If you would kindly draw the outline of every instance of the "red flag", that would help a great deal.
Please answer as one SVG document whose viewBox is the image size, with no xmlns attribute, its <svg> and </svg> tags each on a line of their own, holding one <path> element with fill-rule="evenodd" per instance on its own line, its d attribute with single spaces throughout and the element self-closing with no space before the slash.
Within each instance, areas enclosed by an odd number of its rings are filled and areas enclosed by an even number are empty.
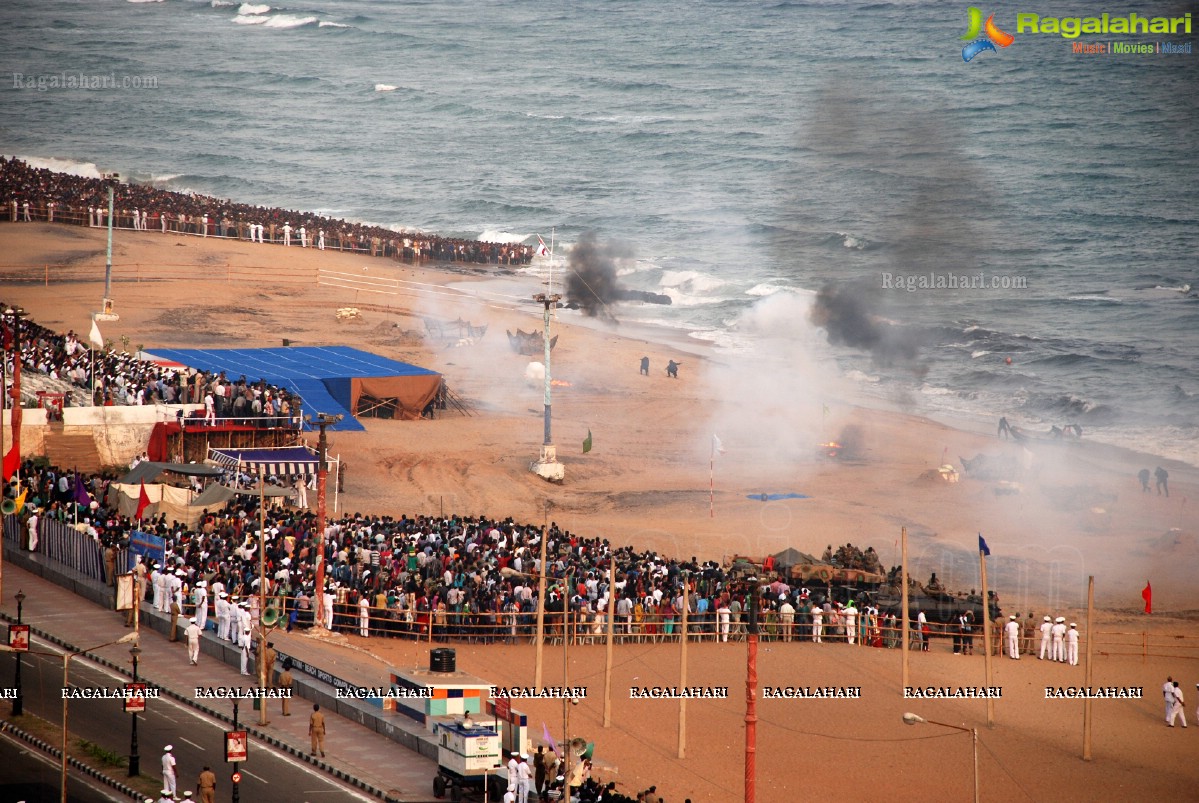
<svg viewBox="0 0 1199 803">
<path fill-rule="evenodd" d="M 136 517 L 138 520 L 142 519 L 144 511 L 151 503 L 145 487 L 144 480 L 142 480 L 141 485 L 138 504 L 136 513 Z"/>
<path fill-rule="evenodd" d="M 17 472 L 20 466 L 20 456 L 18 451 L 19 447 L 15 443 L 5 455 L 4 454 L 2 468 L 3 480 L 6 484 L 12 476 Z"/>
<path fill-rule="evenodd" d="M 1152 606 L 1151 602 L 1152 596 L 1151 586 L 1148 580 L 1146 586 L 1142 592 L 1142 596 L 1145 601 L 1145 614 L 1152 614 Z"/>
</svg>

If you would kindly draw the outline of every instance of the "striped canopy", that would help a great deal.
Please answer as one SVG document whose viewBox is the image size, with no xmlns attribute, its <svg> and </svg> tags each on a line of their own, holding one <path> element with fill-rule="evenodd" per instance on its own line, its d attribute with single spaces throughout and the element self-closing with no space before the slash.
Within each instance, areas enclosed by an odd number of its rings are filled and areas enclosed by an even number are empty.
<svg viewBox="0 0 1199 803">
<path fill-rule="evenodd" d="M 227 449 L 210 448 L 208 458 L 210 462 L 225 468 L 239 470 L 254 474 L 273 475 L 277 476 L 288 475 L 310 476 L 317 474 L 319 461 L 316 452 L 305 446 L 246 449 Z"/>
</svg>

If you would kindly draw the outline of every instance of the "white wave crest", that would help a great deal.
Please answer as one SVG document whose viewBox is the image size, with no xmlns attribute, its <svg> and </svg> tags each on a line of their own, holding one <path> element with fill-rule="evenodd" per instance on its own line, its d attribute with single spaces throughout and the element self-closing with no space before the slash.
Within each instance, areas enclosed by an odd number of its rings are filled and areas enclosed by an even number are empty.
<svg viewBox="0 0 1199 803">
<path fill-rule="evenodd" d="M 1120 299 L 1103 295 L 1091 294 L 1068 296 L 1066 300 L 1075 301 L 1094 301 L 1112 303 L 1122 303 Z"/>
<path fill-rule="evenodd" d="M 976 350 L 971 353 L 971 358 L 975 359 L 991 354 L 992 352 L 988 350 Z"/>
<path fill-rule="evenodd" d="M 281 14 L 268 18 L 263 27 L 282 29 L 290 29 L 318 23 L 318 18 L 314 16 L 307 16 L 303 17 L 295 15 Z"/>
<path fill-rule="evenodd" d="M 234 0 L 211 0 L 211 7 L 216 8 L 230 7 L 239 4 Z"/>
<path fill-rule="evenodd" d="M 46 158 L 23 156 L 18 155 L 14 157 L 23 161 L 31 167 L 37 169 L 47 169 L 55 172 L 59 172 L 86 178 L 100 179 L 104 176 L 95 163 L 50 157 Z"/>
<path fill-rule="evenodd" d="M 837 235 L 842 238 L 842 243 L 843 247 L 858 250 L 864 249 L 867 246 L 864 240 L 846 232 L 837 232 Z"/>
<path fill-rule="evenodd" d="M 780 285 L 764 282 L 756 285 L 745 292 L 746 295 L 761 297 L 769 296 L 779 292 L 783 292 L 789 290 L 790 288 Z"/>
<path fill-rule="evenodd" d="M 127 0 L 127 2 L 132 3 L 140 4 L 144 3 L 148 3 L 163 2 L 163 0 Z"/>
<path fill-rule="evenodd" d="M 238 13 L 242 15 L 260 15 L 265 14 L 271 11 L 271 6 L 268 4 L 264 4 L 242 3 L 238 8 Z"/>
<path fill-rule="evenodd" d="M 340 23 L 329 21 L 320 21 L 318 27 L 323 28 L 349 28 L 354 27 L 347 24 Z"/>
<path fill-rule="evenodd" d="M 478 239 L 483 242 L 498 243 L 522 243 L 532 235 L 515 233 L 499 230 L 485 230 L 479 234 Z"/>
<path fill-rule="evenodd" d="M 266 23 L 268 18 L 263 16 L 243 15 L 237 15 L 232 20 L 235 24 L 250 25 L 261 25 Z"/>
<path fill-rule="evenodd" d="M 379 83 L 374 84 L 374 92 L 391 92 L 396 90 L 398 88 L 394 85 Z"/>
<path fill-rule="evenodd" d="M 845 375 L 848 379 L 859 382 L 872 383 L 878 383 L 880 380 L 880 376 L 876 375 L 870 375 L 856 369 L 850 369 Z"/>
<path fill-rule="evenodd" d="M 726 284 L 725 281 L 710 275 L 691 270 L 669 270 L 664 272 L 660 281 L 660 286 L 667 289 L 671 288 L 682 289 L 689 292 L 698 293 L 712 290 Z"/>
</svg>

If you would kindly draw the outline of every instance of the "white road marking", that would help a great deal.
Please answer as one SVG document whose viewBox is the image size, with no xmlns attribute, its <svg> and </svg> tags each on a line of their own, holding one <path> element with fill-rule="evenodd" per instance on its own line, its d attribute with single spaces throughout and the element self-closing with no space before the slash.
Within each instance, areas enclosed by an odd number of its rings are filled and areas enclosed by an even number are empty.
<svg viewBox="0 0 1199 803">
<path fill-rule="evenodd" d="M 239 768 L 239 771 L 244 774 L 257 779 L 265 784 L 269 783 L 269 782 L 257 775 L 243 768 Z"/>
<path fill-rule="evenodd" d="M 159 702 L 171 706 L 173 710 L 188 714 L 206 725 L 223 731 L 227 724 L 216 720 L 204 713 L 164 695 L 153 702 L 153 706 L 148 706 L 148 710 L 152 710 L 172 722 L 176 720 L 161 713 Z M 335 778 L 305 764 L 292 761 L 283 753 L 269 744 L 261 743 L 267 755 L 285 764 L 288 770 L 298 768 L 311 776 L 331 785 L 341 786 L 342 782 Z M 93 662 L 83 655 L 76 655 L 71 665 L 78 669 L 86 668 L 119 680 L 125 683 L 125 676 Z M 375 798 L 367 796 L 349 787 L 344 787 L 339 793 L 343 798 L 347 797 L 367 803 L 375 803 Z M 31 641 L 36 640 L 39 644 L 61 655 L 65 651 L 35 635 Z M 41 655 L 36 657 L 46 658 L 53 657 Z M 242 768 L 242 771 L 249 775 L 253 775 Z M 252 776 L 260 780 L 259 775 Z"/>
<path fill-rule="evenodd" d="M 179 740 L 191 745 L 194 747 L 203 751 L 205 748 L 202 746 L 183 737 L 179 737 Z"/>
</svg>

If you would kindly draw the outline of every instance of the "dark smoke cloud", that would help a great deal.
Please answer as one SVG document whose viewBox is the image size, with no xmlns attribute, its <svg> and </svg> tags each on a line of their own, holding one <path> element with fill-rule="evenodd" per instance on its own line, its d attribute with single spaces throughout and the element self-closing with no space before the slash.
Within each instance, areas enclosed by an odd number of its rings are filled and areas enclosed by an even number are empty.
<svg viewBox="0 0 1199 803">
<path fill-rule="evenodd" d="M 811 322 L 825 330 L 831 343 L 855 348 L 870 353 L 877 364 L 883 366 L 906 365 L 922 370 L 917 364 L 920 348 L 919 338 L 909 330 L 902 329 L 880 317 L 875 307 L 877 297 L 868 286 L 860 283 L 855 285 L 827 283 L 818 293 L 810 312 Z"/>
<path fill-rule="evenodd" d="M 569 273 L 566 280 L 567 307 L 580 309 L 589 316 L 615 320 L 610 307 L 616 302 L 629 300 L 669 305 L 671 301 L 670 296 L 623 287 L 616 277 L 620 264 L 633 260 L 634 253 L 626 244 L 612 242 L 599 243 L 593 233 L 585 233 L 570 251 L 568 262 Z"/>
<path fill-rule="evenodd" d="M 608 306 L 620 298 L 617 270 L 620 261 L 632 258 L 633 254 L 627 246 L 619 243 L 600 243 L 594 233 L 584 233 L 571 250 L 568 259 L 569 272 L 566 282 L 567 302 L 576 304 L 589 316 L 612 317 Z"/>
</svg>

